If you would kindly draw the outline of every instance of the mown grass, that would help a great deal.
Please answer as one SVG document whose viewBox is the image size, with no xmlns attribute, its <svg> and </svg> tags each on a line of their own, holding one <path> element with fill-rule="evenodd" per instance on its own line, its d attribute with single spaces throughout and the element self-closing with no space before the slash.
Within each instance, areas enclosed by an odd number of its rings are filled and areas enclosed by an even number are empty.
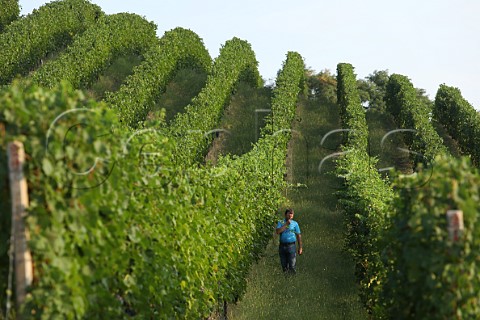
<svg viewBox="0 0 480 320">
<path fill-rule="evenodd" d="M 239 82 L 236 86 L 228 105 L 225 109 L 220 122 L 218 128 L 224 130 L 219 132 L 219 136 L 214 140 L 212 145 L 206 158 L 207 162 L 215 163 L 219 155 L 224 155 L 228 154 L 240 156 L 245 153 L 251 150 L 253 144 L 257 141 L 260 136 L 260 128 L 264 127 L 265 123 L 264 119 L 269 113 L 272 90 L 268 87 L 256 88 L 247 83 Z"/>
<path fill-rule="evenodd" d="M 205 86 L 207 78 L 207 72 L 198 69 L 186 68 L 178 71 L 172 80 L 167 86 L 165 92 L 162 93 L 158 99 L 152 111 L 154 113 L 163 108 L 165 109 L 165 114 L 167 123 L 173 119 L 177 113 L 182 113 L 187 105 L 189 105 L 194 97 L 198 95 L 201 90 Z"/>
<path fill-rule="evenodd" d="M 409 149 L 404 142 L 404 135 L 409 133 L 403 133 L 399 132 L 390 134 L 384 141 L 383 146 L 381 142 L 385 135 L 397 129 L 397 127 L 393 120 L 392 116 L 385 112 L 372 109 L 367 111 L 366 115 L 369 131 L 369 152 L 370 156 L 378 158 L 377 168 L 381 170 L 390 167 L 392 167 L 401 172 L 407 174 L 412 173 L 412 163 L 407 152 L 401 150 L 398 148 Z M 457 142 L 449 136 L 445 129 L 437 121 L 433 120 L 432 123 L 436 131 L 443 140 L 444 144 L 451 155 L 459 158 L 462 154 Z M 383 174 L 387 174 L 386 170 Z"/>
<path fill-rule="evenodd" d="M 399 149 L 399 148 L 408 149 L 404 142 L 404 133 L 400 132 L 394 132 L 397 128 L 397 127 L 391 115 L 386 112 L 373 109 L 366 111 L 366 117 L 369 133 L 369 156 L 378 158 L 377 169 L 384 170 L 387 168 L 394 168 L 399 171 L 406 174 L 412 173 L 412 164 L 408 153 Z M 386 175 L 389 171 L 381 171 Z M 382 139 L 384 140 L 382 145 Z"/>
<path fill-rule="evenodd" d="M 447 148 L 451 155 L 457 158 L 462 156 L 463 155 L 459 145 L 457 141 L 452 138 L 447 132 L 445 128 L 439 123 L 435 120 L 433 120 L 432 123 L 435 129 L 439 135 L 443 140 L 444 144 Z"/>
<path fill-rule="evenodd" d="M 96 100 L 101 100 L 105 98 L 105 92 L 114 92 L 118 90 L 125 79 L 129 75 L 133 73 L 133 68 L 141 63 L 142 57 L 138 55 L 132 54 L 130 55 L 120 56 L 113 61 L 110 66 L 103 71 L 98 77 L 96 81 L 89 86 L 82 88 L 89 96 Z"/>
<path fill-rule="evenodd" d="M 167 85 L 164 92 L 161 92 L 147 118 L 156 117 L 161 109 L 165 109 L 165 119 L 168 123 L 174 118 L 177 113 L 183 112 L 185 108 L 206 84 L 207 75 L 205 71 L 192 68 L 185 68 L 178 71 Z M 117 58 L 105 71 L 100 74 L 96 82 L 87 88 L 83 88 L 90 97 L 96 100 L 103 100 L 107 91 L 114 92 L 118 90 L 128 75 L 132 74 L 134 67 L 140 64 L 142 60 L 141 56 L 135 55 L 130 55 Z"/>
<path fill-rule="evenodd" d="M 253 267 L 248 279 L 247 292 L 238 304 L 229 306 L 228 319 L 366 319 L 367 315 L 358 298 L 354 275 L 354 267 L 351 259 L 343 249 L 344 243 L 344 218 L 334 193 L 342 186 L 333 173 L 334 165 L 333 159 L 321 160 L 335 152 L 342 138 L 337 134 L 333 134 L 321 145 L 322 138 L 329 132 L 340 127 L 336 105 L 322 104 L 317 101 L 302 100 L 297 109 L 297 119 L 293 125 L 294 131 L 288 158 L 289 170 L 287 180 L 292 184 L 301 186 L 289 188 L 286 192 L 290 205 L 296 210 L 295 218 L 300 224 L 304 245 L 304 254 L 297 257 L 297 276 L 285 278 L 281 270 L 278 254 L 278 238 L 274 237 L 259 262 Z M 279 212 L 279 219 L 283 216 L 283 212 Z"/>
</svg>

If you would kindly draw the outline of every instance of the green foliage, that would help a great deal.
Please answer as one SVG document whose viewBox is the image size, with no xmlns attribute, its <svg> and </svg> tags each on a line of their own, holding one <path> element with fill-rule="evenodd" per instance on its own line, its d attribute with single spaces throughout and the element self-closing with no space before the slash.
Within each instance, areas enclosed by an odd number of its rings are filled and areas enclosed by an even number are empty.
<svg viewBox="0 0 480 320">
<path fill-rule="evenodd" d="M 400 150 L 408 150 L 404 142 L 403 135 L 397 134 L 392 134 L 388 135 L 396 126 L 392 116 L 383 110 L 383 112 L 376 109 L 369 109 L 366 113 L 366 118 L 369 129 L 369 142 L 368 152 L 370 156 L 378 158 L 377 169 L 381 170 L 383 176 L 389 176 L 392 172 L 387 168 L 395 168 L 395 170 L 406 174 L 412 172 L 412 167 L 409 154 Z M 382 140 L 387 134 L 389 140 L 385 139 L 382 145 Z"/>
<path fill-rule="evenodd" d="M 0 32 L 1 34 L 10 23 L 18 18 L 20 11 L 18 0 L 0 0 Z"/>
<path fill-rule="evenodd" d="M 295 106 L 299 92 L 300 94 L 299 87 L 303 84 L 304 78 L 304 62 L 302 57 L 299 53 L 293 52 L 288 52 L 286 61 L 285 62 L 277 77 L 273 91 L 272 106 L 272 113 L 268 118 L 265 128 L 268 131 L 264 134 L 274 134 L 286 128 L 290 128 L 293 119 L 295 115 Z"/>
<path fill-rule="evenodd" d="M 369 157 L 367 150 L 368 130 L 365 117 L 365 111 L 361 105 L 352 65 L 343 63 L 337 66 L 338 93 L 338 103 L 341 109 L 342 127 L 353 131 L 348 133 L 348 138 L 342 149 L 342 155 L 337 161 L 337 175 L 344 179 L 345 189 L 339 192 L 340 202 L 345 210 L 347 228 L 346 247 L 353 257 L 355 262 L 357 279 L 360 285 L 360 295 L 364 304 L 371 313 L 377 314 L 381 311 L 376 310 L 384 274 L 383 266 L 380 256 L 382 248 L 380 241 L 382 232 L 387 224 L 393 196 L 393 190 L 381 177 L 376 168 L 377 159 Z"/>
<path fill-rule="evenodd" d="M 467 159 L 456 159 L 449 157 L 436 157 L 433 173 L 429 170 L 421 171 L 418 175 L 399 179 L 396 184 L 399 188 L 395 201 L 393 219 L 383 241 L 385 243 L 384 258 L 387 274 L 383 289 L 383 301 L 387 319 L 475 319 L 480 313 L 480 294 L 478 289 L 480 285 L 478 251 L 480 243 L 480 224 L 478 220 L 478 213 L 480 209 L 480 195 L 479 191 L 480 177 L 478 171 L 472 168 Z M 458 241 L 451 240 L 448 235 L 446 212 L 452 209 L 463 211 L 465 229 Z M 425 187 L 418 188 L 427 178 L 429 182 Z"/>
<path fill-rule="evenodd" d="M 105 105 L 86 100 L 80 92 L 74 91 L 65 82 L 51 90 L 15 84 L 0 95 L 0 121 L 7 129 L 1 146 L 4 150 L 6 142 L 17 139 L 24 142 L 28 159 L 26 173 L 29 185 L 31 204 L 27 221 L 31 236 L 30 244 L 35 260 L 35 278 L 23 312 L 30 318 L 116 318 L 135 313 L 145 318 L 200 318 L 209 316 L 218 300 L 234 301 L 246 289 L 245 277 L 252 262 L 257 259 L 271 235 L 271 227 L 284 185 L 285 157 L 289 125 L 293 119 L 295 104 L 303 74 L 303 61 L 298 54 L 289 53 L 275 91 L 274 116 L 272 123 L 279 134 L 265 134 L 252 151 L 236 159 L 224 158 L 217 168 L 179 167 L 169 161 L 174 143 L 153 128 L 159 123 L 149 123 L 148 130 L 132 132 L 122 125 L 113 111 Z"/>
<path fill-rule="evenodd" d="M 35 278 L 22 311 L 26 319 L 124 318 L 131 314 L 143 319 L 207 318 L 220 302 L 236 302 L 246 289 L 246 275 L 271 238 L 273 220 L 285 187 L 285 160 L 297 99 L 306 80 L 312 90 L 312 97 L 339 104 L 343 129 L 349 129 L 337 163 L 337 175 L 343 179 L 345 187 L 338 195 L 347 217 L 346 245 L 355 262 L 362 301 L 374 318 L 475 318 L 480 312 L 479 284 L 476 250 L 480 243 L 477 225 L 480 174 L 466 161 L 434 156 L 447 153 L 431 124 L 432 104 L 423 90 L 415 89 L 407 77 L 376 71 L 364 81 L 356 81 L 353 66 L 341 62 L 337 67 L 337 78 L 326 70 L 315 75 L 306 73 L 303 59 L 298 53 L 289 52 L 272 92 L 271 107 L 259 140 L 243 155 L 220 157 L 216 167 L 200 165 L 212 138 L 205 133 L 215 128 L 239 81 L 258 88 L 262 85 L 254 52 L 246 41 L 234 38 L 224 44 L 214 65 L 200 38 L 190 30 L 175 28 L 156 40 L 154 25 L 133 14 L 103 15 L 100 8 L 83 0 L 66 0 L 49 3 L 18 21 L 18 1 L 0 0 L 0 84 L 8 84 L 17 74 L 25 75 L 53 52 L 69 46 L 58 58 L 45 64 L 27 80 L 0 89 L 0 212 L 10 212 L 5 145 L 14 138 L 24 142 L 27 154 L 27 176 L 31 204 L 27 220 L 35 264 Z M 415 135 L 405 135 L 414 161 L 426 163 L 436 160 L 435 170 L 397 179 L 397 195 L 376 169 L 377 160 L 367 154 L 368 130 L 362 101 L 369 101 L 370 107 L 392 112 L 399 128 L 416 129 Z M 456 88 L 440 86 L 432 112 L 478 166 L 480 159 L 480 118 Z M 150 120 L 146 117 L 177 72 L 194 68 L 209 74 L 205 86 L 190 104 L 165 127 L 165 121 Z M 71 87 L 88 88 L 117 58 L 131 55 L 142 60 L 118 91 L 107 93 L 105 102 L 93 102 Z M 9 214 L 0 215 L 0 305 L 4 305 L 8 260 Z M 459 242 L 448 240 L 445 211 L 449 209 L 462 209 L 465 217 L 465 230 Z M 426 179 L 429 185 L 418 188 Z"/>
<path fill-rule="evenodd" d="M 360 284 L 360 294 L 370 313 L 376 318 L 430 318 L 435 319 L 458 318 L 473 318 L 479 311 L 480 297 L 478 293 L 477 260 L 473 248 L 478 247 L 475 223 L 479 200 L 478 183 L 479 176 L 465 160 L 456 160 L 446 157 L 445 151 L 429 120 L 429 106 L 421 91 L 414 88 L 406 77 L 392 74 L 387 85 L 387 108 L 396 118 L 399 127 L 417 129 L 416 138 L 409 141 L 414 150 L 421 150 L 425 158 L 432 162 L 435 154 L 444 155 L 436 158 L 434 170 L 421 171 L 414 176 L 398 177 L 395 184 L 399 191 L 394 195 L 392 188 L 383 181 L 375 168 L 376 160 L 369 158 L 365 150 L 357 147 L 359 143 L 347 141 L 342 156 L 337 162 L 338 174 L 345 179 L 346 189 L 340 192 L 341 200 L 347 214 L 347 246 L 353 255 L 357 265 L 356 271 Z M 448 209 L 462 209 L 465 214 L 465 232 L 459 244 L 448 240 L 445 214 Z M 353 92 L 353 98 L 339 96 L 339 104 L 348 106 L 347 101 L 357 101 Z M 341 87 L 346 78 L 344 69 L 344 76 L 338 76 L 339 85 L 338 94 L 348 91 Z M 348 109 L 344 108 L 344 118 L 350 120 Z"/>
<path fill-rule="evenodd" d="M 67 80 L 76 88 L 87 86 L 95 81 L 102 71 L 106 69 L 117 57 L 132 54 L 144 54 L 150 48 L 158 43 L 155 32 L 156 26 L 138 15 L 126 13 L 120 13 L 115 15 L 101 16 L 92 27 L 87 29 L 81 36 L 75 38 L 74 42 L 56 59 L 48 62 L 38 69 L 31 77 L 33 82 L 43 86 L 52 87 L 62 80 Z"/>
<path fill-rule="evenodd" d="M 108 93 L 105 101 L 117 110 L 122 122 L 129 126 L 134 128 L 138 127 L 140 122 L 145 120 L 148 113 L 154 105 L 160 94 L 164 92 L 167 85 L 179 69 L 184 68 L 196 68 L 210 72 L 212 62 L 208 52 L 205 48 L 201 39 L 193 32 L 189 30 L 181 28 L 177 28 L 166 32 L 160 40 L 158 45 L 151 47 L 149 51 L 145 53 L 145 59 L 139 66 L 134 69 L 134 73 L 126 79 L 125 84 L 116 92 Z"/>
<path fill-rule="evenodd" d="M 94 259 L 98 259 L 108 267 L 107 258 L 101 257 L 86 259 L 83 252 L 86 243 L 106 242 L 105 238 L 100 239 L 101 234 L 94 228 L 88 230 L 95 222 L 94 217 L 99 211 L 90 211 L 77 200 L 72 199 L 79 195 L 69 185 L 76 177 L 71 171 L 77 171 L 73 164 L 81 164 L 85 170 L 103 151 L 98 149 L 95 155 L 78 146 L 63 148 L 60 141 L 54 141 L 46 147 L 46 137 L 53 120 L 62 111 L 72 108 L 91 107 L 91 103 L 84 101 L 80 93 L 71 91 L 65 86 L 58 88 L 56 92 L 47 92 L 33 87 L 23 88 L 15 84 L 9 90 L 2 93 L 0 99 L 0 120 L 6 129 L 6 135 L 2 142 L 2 155 L 5 151 L 6 143 L 16 138 L 24 143 L 28 160 L 25 172 L 28 181 L 30 204 L 29 222 L 32 240 L 30 244 L 35 258 L 35 281 L 30 303 L 37 303 L 42 307 L 26 307 L 37 311 L 36 318 L 50 318 L 62 315 L 69 318 L 83 314 L 86 302 L 84 297 L 89 289 L 82 286 L 85 280 Z M 88 127 L 86 138 L 92 138 L 92 134 L 97 134 L 105 129 L 101 124 L 108 122 L 112 115 L 97 113 L 80 112 L 81 117 L 59 125 L 55 129 L 63 131 L 60 138 L 66 137 L 70 125 L 85 121 L 87 114 L 91 114 L 98 124 L 94 127 Z M 98 285 L 92 284 L 92 290 L 98 290 L 98 296 L 106 293 Z M 98 192 L 97 197 L 102 197 L 104 192 Z M 114 261 L 116 257 L 107 257 Z M 29 318 L 33 315 L 28 311 Z M 97 270 L 97 275 L 103 271 Z M 112 306 L 115 301 L 111 298 Z M 85 176 L 82 180 L 88 181 Z"/>
<path fill-rule="evenodd" d="M 358 80 L 358 88 L 360 95 L 362 103 L 368 102 L 368 108 L 377 110 L 381 112 L 385 110 L 386 106 L 384 98 L 386 93 L 386 87 L 389 77 L 388 70 L 376 70 L 368 76 L 367 76 L 365 80 Z"/>
<path fill-rule="evenodd" d="M 410 155 L 415 164 L 420 162 L 426 164 L 432 161 L 436 155 L 445 153 L 447 152 L 442 139 L 437 133 L 430 120 L 431 115 L 431 106 L 423 99 L 419 98 L 419 91 L 415 89 L 410 81 L 407 77 L 393 73 L 390 77 L 387 87 L 387 93 L 386 97 L 387 107 L 387 111 L 392 114 L 399 128 L 416 130 L 413 134 L 410 133 L 405 135 L 406 144 L 411 148 Z"/>
<path fill-rule="evenodd" d="M 183 113 L 179 114 L 171 121 L 170 125 L 166 130 L 168 136 L 174 137 L 177 147 L 174 154 L 175 162 L 179 166 L 190 166 L 193 162 L 202 161 L 212 138 L 204 133 L 215 128 L 221 117 L 224 107 L 228 102 L 238 81 L 247 81 L 258 88 L 262 84 L 257 68 L 258 63 L 249 43 L 237 38 L 233 38 L 225 43 L 213 65 L 211 74 L 208 76 L 206 85 L 185 109 Z"/>
<path fill-rule="evenodd" d="M 339 114 L 337 105 L 325 103 L 323 98 L 313 99 L 300 95 L 295 120 L 292 124 L 294 131 L 289 143 L 287 184 L 300 182 L 309 186 L 307 188 L 290 185 L 287 190 L 288 204 L 282 204 L 295 207 L 296 213 L 295 218 L 299 223 L 304 235 L 303 242 L 304 254 L 297 257 L 297 276 L 284 279 L 278 258 L 278 235 L 270 242 L 260 261 L 252 267 L 248 279 L 248 288 L 245 295 L 238 304 L 228 306 L 229 313 L 228 318 L 241 320 L 260 319 L 345 319 L 353 320 L 368 319 L 366 311 L 358 298 L 358 287 L 355 283 L 352 258 L 344 252 L 345 228 L 343 224 L 343 213 L 338 204 L 337 198 L 333 190 L 340 186 L 339 179 L 334 176 L 332 171 L 334 163 L 329 161 L 328 165 L 322 167 L 321 173 L 312 174 L 319 163 L 315 161 L 329 156 L 341 141 L 341 135 L 331 135 L 322 145 L 321 140 L 326 133 L 339 128 Z M 282 219 L 285 211 L 279 210 L 276 219 Z"/>
<path fill-rule="evenodd" d="M 347 152 L 337 162 L 337 174 L 344 178 L 345 190 L 339 192 L 340 202 L 345 211 L 347 228 L 346 245 L 348 251 L 352 254 L 356 266 L 355 273 L 360 286 L 360 296 L 368 311 L 374 314 L 378 314 L 379 293 L 382 287 L 385 275 L 384 267 L 381 260 L 382 244 L 382 232 L 388 224 L 394 194 L 390 185 L 384 181 L 376 168 L 377 159 L 370 158 L 365 150 L 354 149 Z"/>
<path fill-rule="evenodd" d="M 314 75 L 312 71 L 307 73 L 307 84 L 311 91 L 309 96 L 314 99 L 319 99 L 325 103 L 337 103 L 337 93 L 336 95 L 337 82 L 335 76 L 331 74 L 330 70 L 326 69 Z"/>
<path fill-rule="evenodd" d="M 352 64 L 341 63 L 337 65 L 337 99 L 340 110 L 341 119 L 343 128 L 351 130 L 347 134 L 348 139 L 347 144 L 349 147 L 361 150 L 366 150 L 368 141 L 368 130 L 365 118 L 365 112 L 360 100 L 359 94 L 357 89 L 357 85 Z"/>
<path fill-rule="evenodd" d="M 471 156 L 473 162 L 476 166 L 480 166 L 480 114 L 463 98 L 459 89 L 454 87 L 450 87 L 442 84 L 437 92 L 435 100 L 435 106 L 433 112 L 434 118 L 446 129 L 450 136 L 458 142 L 462 151 Z"/>
<path fill-rule="evenodd" d="M 379 90 L 384 91 L 386 90 L 386 88 L 389 78 L 388 70 L 375 70 L 373 73 L 366 77 L 368 81 L 369 81 L 376 85 Z"/>
<path fill-rule="evenodd" d="M 370 100 L 371 84 L 364 80 L 360 79 L 358 80 L 357 81 L 357 88 L 361 103 L 366 108 L 371 106 L 369 105 L 367 107 L 366 103 L 369 103 Z"/>
<path fill-rule="evenodd" d="M 50 53 L 66 46 L 71 43 L 76 36 L 83 33 L 86 29 L 96 22 L 103 14 L 100 8 L 85 0 L 65 0 L 52 2 L 41 7 L 37 10 L 27 16 L 12 23 L 4 32 L 0 34 L 0 48 L 2 48 L 2 53 L 0 56 L 0 84 L 7 84 L 18 74 L 24 75 L 39 64 L 42 59 Z M 2 1 L 1 8 L 2 13 L 5 1 Z"/>
</svg>

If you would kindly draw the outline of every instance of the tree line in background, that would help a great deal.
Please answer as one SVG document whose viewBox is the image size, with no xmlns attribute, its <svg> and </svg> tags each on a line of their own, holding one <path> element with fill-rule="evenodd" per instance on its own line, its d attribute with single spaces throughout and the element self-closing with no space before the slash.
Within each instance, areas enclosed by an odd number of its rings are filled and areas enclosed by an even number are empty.
<svg viewBox="0 0 480 320">
<path fill-rule="evenodd" d="M 375 71 L 363 79 L 356 80 L 360 100 L 364 108 L 381 111 L 385 111 L 386 107 L 385 97 L 387 88 L 387 84 L 390 76 L 388 70 L 375 70 Z M 323 99 L 327 101 L 337 103 L 337 96 L 336 92 L 337 88 L 337 83 L 336 74 L 332 74 L 331 70 L 325 69 L 317 73 L 311 69 L 307 69 L 306 72 L 307 79 L 310 90 L 310 95 L 312 98 Z M 427 103 L 432 104 L 424 89 L 419 88 L 415 88 L 418 98 Z"/>
</svg>

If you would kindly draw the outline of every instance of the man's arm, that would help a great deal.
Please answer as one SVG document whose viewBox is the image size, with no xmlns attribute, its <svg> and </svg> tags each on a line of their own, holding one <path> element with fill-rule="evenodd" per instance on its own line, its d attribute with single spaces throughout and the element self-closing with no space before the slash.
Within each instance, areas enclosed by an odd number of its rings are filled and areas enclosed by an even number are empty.
<svg viewBox="0 0 480 320">
<path fill-rule="evenodd" d="M 303 245 L 302 241 L 301 234 L 298 234 L 297 232 L 296 236 L 299 248 L 298 251 L 298 252 L 300 256 L 303 252 Z"/>
<path fill-rule="evenodd" d="M 276 228 L 276 234 L 279 234 L 286 230 L 290 224 L 290 223 L 289 219 L 284 225 L 278 228 Z"/>
</svg>

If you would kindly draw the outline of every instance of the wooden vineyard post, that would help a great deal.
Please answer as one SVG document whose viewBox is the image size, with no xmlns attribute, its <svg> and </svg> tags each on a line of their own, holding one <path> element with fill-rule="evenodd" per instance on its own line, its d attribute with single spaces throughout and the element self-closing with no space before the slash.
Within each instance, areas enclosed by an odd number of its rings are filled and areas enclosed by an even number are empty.
<svg viewBox="0 0 480 320">
<path fill-rule="evenodd" d="M 455 241 L 453 242 L 459 241 L 460 238 L 464 230 L 464 228 L 463 211 L 459 210 L 449 210 L 447 211 L 447 215 L 448 231 L 450 240 Z"/>
<path fill-rule="evenodd" d="M 28 237 L 28 233 L 26 229 L 24 220 L 28 206 L 28 195 L 26 179 L 23 174 L 23 166 L 25 159 L 24 147 L 21 142 L 16 141 L 8 144 L 8 156 L 9 176 L 12 205 L 12 229 L 14 252 L 15 280 L 16 306 L 18 311 L 24 301 L 26 296 L 26 289 L 32 282 L 33 277 L 32 258 L 27 246 Z"/>
</svg>

